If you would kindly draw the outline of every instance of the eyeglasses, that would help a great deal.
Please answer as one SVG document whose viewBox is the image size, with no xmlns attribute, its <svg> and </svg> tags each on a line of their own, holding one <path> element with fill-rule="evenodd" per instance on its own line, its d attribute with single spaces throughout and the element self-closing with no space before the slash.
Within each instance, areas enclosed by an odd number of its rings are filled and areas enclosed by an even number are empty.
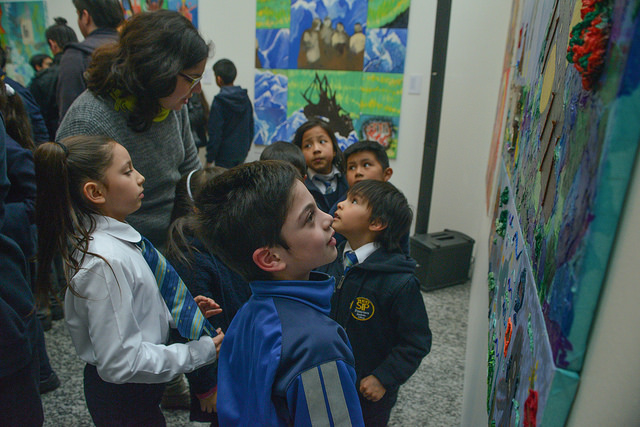
<svg viewBox="0 0 640 427">
<path fill-rule="evenodd" d="M 189 89 L 191 90 L 202 80 L 203 76 L 200 76 L 196 78 L 190 76 L 184 73 L 180 72 L 177 74 L 181 76 L 184 78 L 190 83 L 190 87 Z"/>
</svg>

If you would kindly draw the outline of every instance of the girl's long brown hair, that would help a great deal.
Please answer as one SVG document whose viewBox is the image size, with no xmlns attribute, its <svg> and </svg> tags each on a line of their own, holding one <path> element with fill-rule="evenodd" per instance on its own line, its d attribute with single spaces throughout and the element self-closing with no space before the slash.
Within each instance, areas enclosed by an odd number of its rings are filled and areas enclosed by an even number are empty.
<svg viewBox="0 0 640 427">
<path fill-rule="evenodd" d="M 86 199 L 83 194 L 83 185 L 90 180 L 102 182 L 106 170 L 112 162 L 114 141 L 107 136 L 93 136 L 79 135 L 63 139 L 61 142 L 41 144 L 35 151 L 34 158 L 37 188 L 36 211 L 36 223 L 38 231 L 38 242 L 36 291 L 41 301 L 47 301 L 51 286 L 49 275 L 52 259 L 56 253 L 60 253 L 64 264 L 67 281 L 79 270 L 88 251 L 90 235 L 95 228 L 95 221 L 91 214 L 100 214 Z M 77 295 L 76 291 L 71 287 L 72 292 Z"/>
</svg>

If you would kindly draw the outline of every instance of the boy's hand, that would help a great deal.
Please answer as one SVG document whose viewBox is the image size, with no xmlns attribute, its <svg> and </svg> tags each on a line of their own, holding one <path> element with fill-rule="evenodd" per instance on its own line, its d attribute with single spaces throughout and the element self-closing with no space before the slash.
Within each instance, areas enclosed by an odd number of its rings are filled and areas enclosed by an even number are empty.
<svg viewBox="0 0 640 427">
<path fill-rule="evenodd" d="M 385 388 L 375 376 L 369 375 L 361 380 L 359 390 L 362 395 L 368 400 L 375 402 L 379 401 L 383 397 L 386 392 Z"/>
<path fill-rule="evenodd" d="M 218 358 L 220 350 L 221 345 L 224 337 L 224 333 L 222 332 L 221 328 L 219 328 L 215 331 L 219 334 L 212 338 L 216 348 L 216 359 Z"/>
<path fill-rule="evenodd" d="M 217 412 L 217 389 L 215 392 L 207 397 L 203 398 L 198 398 L 199 400 L 201 410 L 208 413 Z"/>
<path fill-rule="evenodd" d="M 197 295 L 199 296 L 194 297 L 194 301 L 197 303 L 200 310 L 205 317 L 208 318 L 221 313 L 222 311 L 219 305 L 212 299 L 201 295 Z"/>
</svg>

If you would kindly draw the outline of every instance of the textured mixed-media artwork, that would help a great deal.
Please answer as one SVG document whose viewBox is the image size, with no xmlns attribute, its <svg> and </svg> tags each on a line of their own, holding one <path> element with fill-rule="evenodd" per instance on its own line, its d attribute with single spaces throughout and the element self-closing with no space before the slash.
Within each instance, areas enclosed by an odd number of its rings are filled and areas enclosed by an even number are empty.
<svg viewBox="0 0 640 427">
<path fill-rule="evenodd" d="M 395 158 L 396 153 L 406 47 L 409 1 L 362 0 L 257 0 L 255 101 L 256 133 L 254 144 L 267 145 L 278 140 L 291 141 L 296 129 L 311 117 L 320 116 L 327 120 L 335 133 L 341 148 L 345 148 L 357 140 L 370 139 L 383 144 L 390 158 Z"/>
<path fill-rule="evenodd" d="M 496 191 L 493 206 L 494 227 L 490 245 L 489 359 L 487 405 L 490 425 L 563 425 L 575 395 L 598 299 L 600 294 L 640 137 L 640 5 L 636 0 L 598 1 L 521 0 L 515 3 L 507 55 L 509 69 L 503 72 L 504 106 L 498 109 L 496 121 L 502 140 L 498 169 L 490 164 L 488 170 L 487 191 Z M 493 168 L 502 170 L 496 188 L 491 189 Z"/>
<path fill-rule="evenodd" d="M 40 53 L 50 54 L 49 47 L 44 36 L 45 28 L 45 11 L 44 2 L 0 2 L 0 41 L 5 51 L 7 59 L 5 71 L 9 76 L 22 84 L 26 87 L 35 73 L 29 62 L 29 58 L 34 55 Z"/>
</svg>

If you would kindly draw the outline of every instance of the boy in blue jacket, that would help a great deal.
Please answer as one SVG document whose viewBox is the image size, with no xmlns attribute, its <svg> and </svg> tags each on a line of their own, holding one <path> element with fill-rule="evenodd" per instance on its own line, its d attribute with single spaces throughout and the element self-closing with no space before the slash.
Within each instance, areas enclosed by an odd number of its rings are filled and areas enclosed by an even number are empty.
<svg viewBox="0 0 640 427">
<path fill-rule="evenodd" d="M 337 323 L 329 318 L 331 296 L 334 288 L 334 278 L 310 271 L 333 260 L 336 254 L 332 217 L 320 211 L 293 166 L 281 161 L 259 161 L 233 168 L 208 182 L 196 196 L 198 234 L 207 247 L 227 265 L 242 275 L 250 284 L 253 295 L 237 313 L 226 333 L 218 361 L 218 419 L 221 426 L 243 426 L 266 425 L 274 426 L 347 425 L 362 426 L 363 421 L 355 385 L 354 359 L 346 333 Z"/>
<path fill-rule="evenodd" d="M 414 274 L 416 263 L 401 250 L 402 237 L 408 234 L 412 215 L 405 196 L 390 183 L 373 180 L 364 180 L 350 187 L 346 200 L 339 203 L 335 214 L 333 228 L 348 240 L 338 245 L 338 257 L 334 262 L 320 269 L 336 277 L 338 282 L 332 301 L 331 315 L 346 331 L 353 348 L 356 366 L 357 382 L 365 426 L 386 426 L 400 386 L 416 371 L 425 355 L 430 351 L 432 338 L 418 280 Z"/>
</svg>

